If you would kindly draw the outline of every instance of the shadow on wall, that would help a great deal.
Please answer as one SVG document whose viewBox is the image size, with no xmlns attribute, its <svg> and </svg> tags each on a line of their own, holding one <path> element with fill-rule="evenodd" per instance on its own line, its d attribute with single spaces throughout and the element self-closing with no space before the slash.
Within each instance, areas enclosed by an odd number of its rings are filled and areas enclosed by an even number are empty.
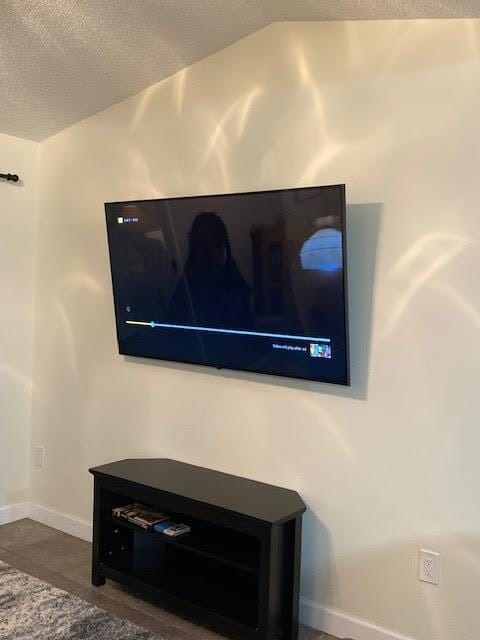
<svg viewBox="0 0 480 640">
<path fill-rule="evenodd" d="M 125 355 L 125 361 L 147 363 L 151 366 L 157 366 L 185 371 L 196 372 L 200 366 L 203 372 L 215 377 L 231 378 L 306 390 L 359 399 L 367 399 L 368 387 L 372 317 L 374 296 L 374 282 L 377 246 L 381 220 L 381 203 L 348 205 L 346 209 L 347 235 L 348 301 L 349 306 L 351 378 L 351 387 L 346 387 L 335 385 L 225 369 L 219 370 L 205 366 L 154 360 Z"/>
<path fill-rule="evenodd" d="M 367 399 L 370 362 L 372 323 L 374 303 L 374 292 L 376 257 L 381 223 L 381 215 L 382 205 L 378 203 L 351 205 L 347 206 L 346 216 L 347 226 L 347 253 L 349 320 L 351 375 L 351 388 L 340 394 L 360 399 Z"/>
<path fill-rule="evenodd" d="M 16 181 L 8 180 L 9 181 L 2 179 L 0 180 L 0 184 L 4 184 L 9 186 L 8 187 L 18 188 L 26 186 L 25 185 L 24 181 L 19 177 L 20 178 Z"/>
<path fill-rule="evenodd" d="M 338 591 L 337 585 L 335 581 L 334 562 L 330 532 L 311 509 L 307 509 L 303 517 L 302 544 L 301 585 L 300 594 L 314 594 L 320 604 L 328 606 L 333 604 L 333 597 Z M 316 589 L 320 584 L 320 592 Z"/>
</svg>

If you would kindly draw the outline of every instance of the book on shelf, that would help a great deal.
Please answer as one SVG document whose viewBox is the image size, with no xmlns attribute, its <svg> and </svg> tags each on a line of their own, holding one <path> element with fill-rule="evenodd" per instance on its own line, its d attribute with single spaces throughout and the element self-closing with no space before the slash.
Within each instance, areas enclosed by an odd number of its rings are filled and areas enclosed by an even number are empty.
<svg viewBox="0 0 480 640">
<path fill-rule="evenodd" d="M 124 519 L 133 524 L 135 524 L 147 530 L 152 529 L 154 525 L 168 519 L 168 515 L 164 513 L 151 510 L 146 507 L 138 503 L 134 503 L 118 507 L 112 508 L 112 516 L 117 518 Z"/>
<path fill-rule="evenodd" d="M 138 507 L 134 507 L 128 510 L 121 515 L 121 517 L 125 518 L 127 521 L 133 524 L 136 524 L 135 518 L 142 513 L 144 509 L 140 506 Z"/>
<path fill-rule="evenodd" d="M 123 518 L 127 518 L 126 514 L 133 510 L 134 509 L 142 506 L 137 503 L 132 503 L 134 504 L 129 504 L 118 507 L 113 508 L 112 511 L 112 516 L 114 517 Z"/>
<path fill-rule="evenodd" d="M 157 524 L 167 520 L 168 519 L 168 515 L 164 513 L 156 512 L 144 511 L 133 517 L 133 522 L 138 525 L 145 529 L 151 529 Z"/>
</svg>

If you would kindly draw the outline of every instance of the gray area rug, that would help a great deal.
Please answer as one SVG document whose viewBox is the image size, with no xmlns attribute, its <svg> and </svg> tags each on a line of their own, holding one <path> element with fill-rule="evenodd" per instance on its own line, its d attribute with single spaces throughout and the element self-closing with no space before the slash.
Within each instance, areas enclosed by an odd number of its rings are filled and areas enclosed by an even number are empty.
<svg viewBox="0 0 480 640">
<path fill-rule="evenodd" d="M 79 598 L 15 569 L 0 561 L 0 640 L 7 640 L 159 640 L 158 636 L 84 601 Z"/>
</svg>

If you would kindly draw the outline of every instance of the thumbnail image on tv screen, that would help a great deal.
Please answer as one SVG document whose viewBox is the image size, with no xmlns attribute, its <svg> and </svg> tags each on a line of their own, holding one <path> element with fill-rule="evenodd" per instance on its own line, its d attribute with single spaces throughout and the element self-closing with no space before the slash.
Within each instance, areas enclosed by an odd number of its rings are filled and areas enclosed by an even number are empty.
<svg viewBox="0 0 480 640">
<path fill-rule="evenodd" d="M 345 185 L 335 185 L 259 192 L 110 203 L 105 204 L 119 350 L 121 354 L 345 384 L 349 384 L 347 312 L 346 304 Z"/>
</svg>

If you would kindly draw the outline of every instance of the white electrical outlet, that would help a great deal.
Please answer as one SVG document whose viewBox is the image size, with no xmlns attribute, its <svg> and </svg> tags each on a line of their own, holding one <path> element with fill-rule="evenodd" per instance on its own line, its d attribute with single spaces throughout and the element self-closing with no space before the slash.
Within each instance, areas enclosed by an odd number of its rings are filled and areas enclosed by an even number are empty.
<svg viewBox="0 0 480 640">
<path fill-rule="evenodd" d="M 35 445 L 34 447 L 33 454 L 33 458 L 34 464 L 36 467 L 45 468 L 45 446 Z"/>
<path fill-rule="evenodd" d="M 424 549 L 420 549 L 419 578 L 422 581 L 437 585 L 439 584 L 440 558 L 440 553 L 435 552 Z"/>
</svg>

